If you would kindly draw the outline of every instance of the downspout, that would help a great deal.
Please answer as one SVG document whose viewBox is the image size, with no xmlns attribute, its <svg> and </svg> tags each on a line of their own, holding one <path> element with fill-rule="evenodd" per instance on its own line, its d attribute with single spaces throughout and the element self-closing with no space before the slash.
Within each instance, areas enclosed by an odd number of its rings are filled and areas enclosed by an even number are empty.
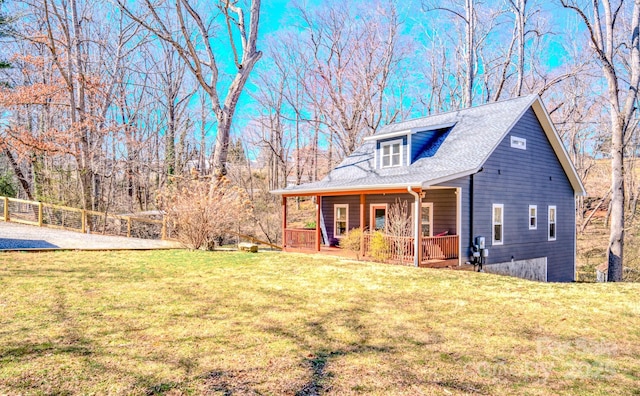
<svg viewBox="0 0 640 396">
<path fill-rule="evenodd" d="M 421 247 L 420 240 L 420 203 L 421 199 L 419 194 L 412 190 L 412 186 L 408 186 L 407 189 L 410 194 L 414 196 L 415 199 L 414 204 L 414 258 L 414 266 L 417 267 L 419 266 L 418 257 L 418 252 Z"/>
<path fill-rule="evenodd" d="M 470 249 L 474 244 L 474 210 L 475 212 L 474 203 L 474 196 L 475 198 L 474 189 L 474 174 L 471 174 L 470 179 L 470 189 L 469 193 L 470 195 L 470 214 L 469 241 Z"/>
<path fill-rule="evenodd" d="M 470 192 L 469 190 L 470 198 L 470 215 L 469 244 L 470 244 L 469 248 L 474 245 L 474 221 L 475 205 L 474 180 L 474 176 L 478 173 L 482 172 L 484 169 L 482 166 L 478 171 L 470 176 Z"/>
</svg>

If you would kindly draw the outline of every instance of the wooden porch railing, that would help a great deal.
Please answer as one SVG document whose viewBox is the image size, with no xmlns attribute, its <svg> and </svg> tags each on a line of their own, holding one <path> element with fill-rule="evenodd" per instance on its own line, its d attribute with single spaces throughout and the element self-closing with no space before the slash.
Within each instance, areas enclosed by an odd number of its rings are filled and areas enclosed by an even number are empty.
<svg viewBox="0 0 640 396">
<path fill-rule="evenodd" d="M 422 255 L 423 261 L 436 259 L 440 260 L 453 259 L 458 258 L 459 250 L 459 235 L 449 235 L 447 236 L 423 237 L 421 242 L 422 246 Z"/>
<path fill-rule="evenodd" d="M 384 235 L 385 243 L 381 246 L 377 246 L 375 253 L 373 250 L 371 245 L 373 236 L 370 232 L 363 235 L 364 241 L 364 255 L 380 259 L 388 260 L 396 262 L 413 262 L 414 252 L 414 237 L 396 237 L 388 235 Z"/>
<path fill-rule="evenodd" d="M 421 241 L 422 251 L 422 261 L 456 259 L 459 254 L 459 236 L 455 235 L 447 236 L 423 237 Z M 380 258 L 396 262 L 404 262 L 411 263 L 414 259 L 414 237 L 395 237 L 388 235 L 384 235 L 385 243 L 377 253 Z M 364 237 L 364 255 L 372 258 L 372 251 L 371 242 L 373 234 L 365 232 Z"/>
<path fill-rule="evenodd" d="M 285 229 L 284 235 L 285 239 L 283 246 L 285 248 L 312 250 L 316 250 L 316 230 L 302 229 Z"/>
</svg>

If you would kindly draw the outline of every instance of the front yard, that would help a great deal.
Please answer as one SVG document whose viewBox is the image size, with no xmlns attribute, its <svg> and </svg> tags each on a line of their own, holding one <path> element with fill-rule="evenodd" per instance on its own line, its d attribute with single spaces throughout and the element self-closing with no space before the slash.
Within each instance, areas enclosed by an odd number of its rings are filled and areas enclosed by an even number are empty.
<svg viewBox="0 0 640 396">
<path fill-rule="evenodd" d="M 545 394 L 638 394 L 640 380 L 640 284 L 540 284 L 507 277 L 459 271 L 434 270 L 347 261 L 327 257 L 272 253 L 242 253 L 158 251 L 154 252 L 109 252 L 3 253 L 0 257 L 0 394 L 237 394 L 241 395 L 268 394 L 306 395 L 319 394 Z"/>
</svg>

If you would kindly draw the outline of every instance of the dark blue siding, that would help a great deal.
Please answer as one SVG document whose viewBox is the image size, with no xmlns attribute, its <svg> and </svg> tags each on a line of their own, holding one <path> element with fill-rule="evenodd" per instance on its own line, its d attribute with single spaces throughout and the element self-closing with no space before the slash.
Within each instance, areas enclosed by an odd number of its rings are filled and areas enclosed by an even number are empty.
<svg viewBox="0 0 640 396">
<path fill-rule="evenodd" d="M 322 197 L 321 214 L 326 229 L 327 237 L 331 240 L 334 236 L 334 204 L 349 204 L 348 215 L 348 228 L 351 229 L 360 227 L 360 195 L 349 195 L 347 196 L 330 196 Z"/>
<path fill-rule="evenodd" d="M 433 157 L 438 150 L 448 135 L 452 128 L 441 128 L 441 129 L 419 132 L 412 135 L 411 148 L 412 151 L 411 162 L 421 158 Z"/>
<path fill-rule="evenodd" d="M 428 131 L 424 132 L 419 132 L 411 135 L 411 163 L 420 155 L 422 151 L 430 140 L 432 140 L 436 132 L 434 131 Z"/>
<path fill-rule="evenodd" d="M 429 202 L 433 203 L 433 234 L 435 235 L 445 231 L 452 235 L 457 234 L 457 217 L 456 219 L 457 199 L 456 194 L 454 189 L 429 189 L 425 191 L 425 197 L 422 202 Z"/>
<path fill-rule="evenodd" d="M 575 219 L 574 192 L 569 181 L 532 109 L 529 109 L 518 122 L 485 163 L 481 172 L 471 176 L 445 183 L 445 185 L 468 186 L 463 192 L 462 204 L 463 236 L 462 241 L 469 247 L 470 235 L 481 235 L 486 237 L 489 253 L 488 263 L 494 263 L 543 257 L 547 257 L 547 281 L 574 281 L 575 239 Z M 500 246 L 491 246 L 492 225 L 492 204 L 504 204 L 504 244 Z M 548 208 L 551 204 L 557 207 L 557 236 L 555 241 L 548 241 Z M 529 220 L 528 211 L 529 205 L 537 205 L 538 215 L 537 230 L 529 230 Z M 512 148 L 510 142 L 512 136 L 526 139 L 526 150 Z M 468 224 L 473 206 L 473 232 L 469 232 Z M 472 202 L 469 193 L 472 177 L 474 197 Z"/>
<path fill-rule="evenodd" d="M 433 202 L 433 232 L 436 234 L 447 230 L 451 236 L 456 234 L 456 208 L 457 206 L 455 189 L 431 189 L 424 191 L 426 195 L 422 202 Z M 334 238 L 334 205 L 339 204 L 349 204 L 349 229 L 360 227 L 360 195 L 349 195 L 347 196 L 327 196 L 322 198 L 322 210 L 321 215 L 323 219 L 328 239 Z M 387 204 L 389 208 L 399 200 L 401 202 L 406 202 L 407 211 L 410 216 L 413 212 L 414 197 L 408 193 L 404 194 L 387 194 L 365 195 L 365 228 L 370 228 L 370 209 L 372 204 Z"/>
</svg>

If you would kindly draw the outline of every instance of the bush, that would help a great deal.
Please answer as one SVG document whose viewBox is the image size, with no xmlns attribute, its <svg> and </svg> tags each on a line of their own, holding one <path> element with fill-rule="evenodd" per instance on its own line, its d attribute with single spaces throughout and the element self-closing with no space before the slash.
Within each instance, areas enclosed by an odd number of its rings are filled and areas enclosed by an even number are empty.
<svg viewBox="0 0 640 396">
<path fill-rule="evenodd" d="M 223 177 L 215 180 L 176 180 L 159 193 L 159 207 L 164 210 L 168 219 L 175 227 L 177 239 L 189 247 L 195 249 L 204 248 L 211 251 L 214 247 L 215 242 L 221 240 L 226 231 L 238 229 L 238 224 L 249 219 L 252 212 L 252 205 L 246 192 L 233 184 L 227 178 Z"/>
<path fill-rule="evenodd" d="M 16 197 L 18 188 L 15 182 L 13 177 L 7 173 L 3 173 L 5 174 L 0 174 L 0 195 L 10 197 Z"/>
<path fill-rule="evenodd" d="M 391 257 L 390 252 L 390 247 L 385 235 L 382 231 L 375 231 L 372 235 L 370 241 L 370 253 L 372 258 L 377 261 L 387 261 Z"/>
<path fill-rule="evenodd" d="M 361 243 L 363 236 L 363 232 L 362 228 L 354 228 L 356 229 L 351 229 L 341 241 L 340 244 L 341 247 L 347 250 L 355 253 L 357 260 L 360 260 L 360 253 Z"/>
</svg>

